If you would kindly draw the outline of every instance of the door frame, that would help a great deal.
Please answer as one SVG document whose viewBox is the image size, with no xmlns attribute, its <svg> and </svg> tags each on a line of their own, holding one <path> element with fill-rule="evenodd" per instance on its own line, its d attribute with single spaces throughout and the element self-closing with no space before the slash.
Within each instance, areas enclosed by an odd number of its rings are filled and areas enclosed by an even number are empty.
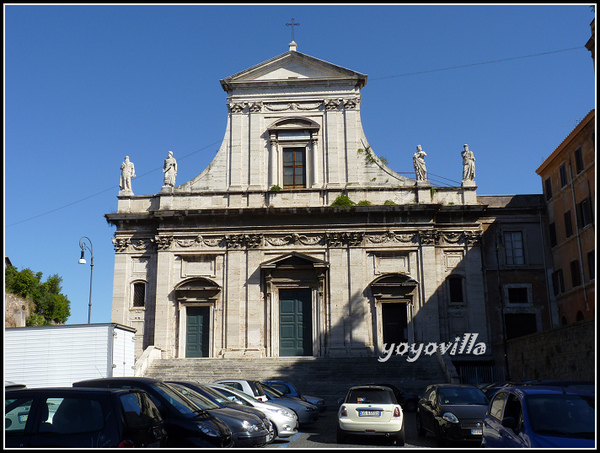
<svg viewBox="0 0 600 453">
<path fill-rule="evenodd" d="M 208 355 L 206 358 L 215 357 L 214 348 L 215 342 L 214 336 L 215 332 L 214 323 L 214 304 L 209 302 L 202 303 L 181 303 L 179 310 L 179 331 L 180 333 L 179 338 L 178 357 L 187 358 L 187 308 L 204 307 L 209 307 L 208 317 L 209 319 L 208 348 Z"/>
</svg>

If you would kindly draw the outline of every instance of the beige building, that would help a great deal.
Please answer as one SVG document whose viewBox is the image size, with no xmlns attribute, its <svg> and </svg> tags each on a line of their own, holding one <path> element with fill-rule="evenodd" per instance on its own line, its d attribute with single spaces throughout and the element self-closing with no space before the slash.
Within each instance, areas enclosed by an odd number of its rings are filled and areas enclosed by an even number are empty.
<svg viewBox="0 0 600 453">
<path fill-rule="evenodd" d="M 491 222 L 486 205 L 478 202 L 473 167 L 464 172 L 466 178 L 459 187 L 434 187 L 419 172 L 418 180 L 404 177 L 387 167 L 370 147 L 361 125 L 361 90 L 368 76 L 298 52 L 293 42 L 289 51 L 220 81 L 227 95 L 228 120 L 223 142 L 212 163 L 195 178 L 179 185 L 164 185 L 157 194 L 137 195 L 125 190 L 119 194 L 117 212 L 105 216 L 115 227 L 115 269 L 112 321 L 137 328 L 137 356 L 149 345 L 162 349 L 164 357 L 380 356 L 384 344 L 451 342 L 467 333 L 478 333 L 477 341 L 489 345 L 490 335 L 482 257 L 482 219 Z M 456 174 L 463 174 L 463 160 L 457 156 Z M 491 359 L 490 346 L 485 353 L 470 359 Z"/>
</svg>

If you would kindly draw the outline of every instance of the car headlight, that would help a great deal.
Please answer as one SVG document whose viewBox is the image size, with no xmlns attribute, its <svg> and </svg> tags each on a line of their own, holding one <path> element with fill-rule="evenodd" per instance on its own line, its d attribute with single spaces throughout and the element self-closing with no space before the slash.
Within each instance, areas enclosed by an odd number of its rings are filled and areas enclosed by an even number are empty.
<svg viewBox="0 0 600 453">
<path fill-rule="evenodd" d="M 451 423 L 459 423 L 459 421 L 458 419 L 454 414 L 450 412 L 447 412 L 443 414 L 442 418 L 446 421 L 447 421 Z"/>
<path fill-rule="evenodd" d="M 259 431 L 259 429 L 258 425 L 250 423 L 249 421 L 245 420 L 244 420 L 242 424 L 242 428 L 247 431 L 250 432 L 255 432 Z"/>
<path fill-rule="evenodd" d="M 289 418 L 296 418 L 296 415 L 293 413 L 285 409 L 275 409 L 269 408 L 268 411 L 278 414 L 282 415 Z"/>
<path fill-rule="evenodd" d="M 220 432 L 211 426 L 200 423 L 197 426 L 201 432 L 208 436 L 213 437 L 218 437 L 220 436 Z"/>
</svg>

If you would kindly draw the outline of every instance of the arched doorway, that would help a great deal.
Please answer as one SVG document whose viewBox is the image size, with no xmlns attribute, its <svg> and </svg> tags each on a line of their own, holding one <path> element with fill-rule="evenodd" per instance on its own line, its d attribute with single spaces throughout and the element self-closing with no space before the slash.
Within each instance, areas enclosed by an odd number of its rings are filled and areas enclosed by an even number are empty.
<svg viewBox="0 0 600 453">
<path fill-rule="evenodd" d="M 215 307 L 222 289 L 216 283 L 204 278 L 195 278 L 184 281 L 175 288 L 176 295 L 179 307 L 179 357 L 193 358 L 213 356 L 215 323 Z"/>
<path fill-rule="evenodd" d="M 381 351 L 384 344 L 408 342 L 414 342 L 414 327 L 412 322 L 413 316 L 412 307 L 418 286 L 418 282 L 411 277 L 401 273 L 391 273 L 380 276 L 371 283 L 370 287 L 375 306 L 374 315 L 374 320 L 376 347 Z"/>
</svg>

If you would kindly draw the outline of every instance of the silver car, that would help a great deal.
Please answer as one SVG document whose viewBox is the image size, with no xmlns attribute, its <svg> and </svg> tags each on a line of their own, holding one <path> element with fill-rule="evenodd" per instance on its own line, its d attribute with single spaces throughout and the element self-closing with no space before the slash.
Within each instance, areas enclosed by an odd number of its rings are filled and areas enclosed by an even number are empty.
<svg viewBox="0 0 600 453">
<path fill-rule="evenodd" d="M 219 392 L 230 401 L 237 403 L 244 406 L 253 407 L 263 412 L 267 418 L 271 421 L 275 430 L 275 438 L 285 439 L 297 434 L 299 425 L 298 419 L 295 413 L 281 406 L 266 402 L 262 402 L 251 396 L 245 393 L 227 386 L 218 384 L 208 384 L 208 386 Z"/>
<path fill-rule="evenodd" d="M 225 380 L 220 380 L 213 382 L 216 384 L 226 385 L 227 386 L 243 392 L 257 399 L 262 402 L 267 402 L 268 398 L 263 390 L 262 385 L 259 381 L 242 379 L 227 379 Z"/>
<path fill-rule="evenodd" d="M 298 398 L 285 396 L 283 393 L 263 383 L 262 384 L 263 390 L 268 398 L 269 402 L 283 406 L 295 412 L 298 417 L 298 421 L 301 426 L 311 424 L 317 421 L 319 417 L 319 409 L 314 405 Z"/>
</svg>

